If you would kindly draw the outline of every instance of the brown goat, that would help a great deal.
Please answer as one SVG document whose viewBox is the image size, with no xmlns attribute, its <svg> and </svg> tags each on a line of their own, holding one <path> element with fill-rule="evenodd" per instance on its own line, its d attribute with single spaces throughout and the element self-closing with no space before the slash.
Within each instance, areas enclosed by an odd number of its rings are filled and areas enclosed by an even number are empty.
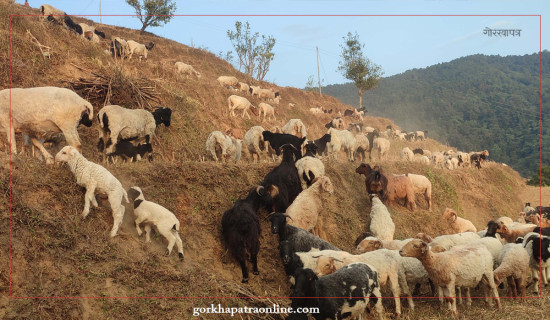
<svg viewBox="0 0 550 320">
<path fill-rule="evenodd" d="M 515 229 L 511 229 L 503 223 L 501 223 L 498 228 L 497 231 L 508 243 L 514 243 L 518 237 L 522 237 L 526 235 L 528 233 L 533 231 L 536 226 L 529 226 Z"/>
<path fill-rule="evenodd" d="M 392 205 L 396 199 L 404 199 L 406 203 L 409 207 L 412 212 L 416 208 L 414 191 L 411 180 L 406 176 L 395 176 L 389 178 L 387 186 L 385 193 L 388 206 L 392 206 Z"/>
</svg>

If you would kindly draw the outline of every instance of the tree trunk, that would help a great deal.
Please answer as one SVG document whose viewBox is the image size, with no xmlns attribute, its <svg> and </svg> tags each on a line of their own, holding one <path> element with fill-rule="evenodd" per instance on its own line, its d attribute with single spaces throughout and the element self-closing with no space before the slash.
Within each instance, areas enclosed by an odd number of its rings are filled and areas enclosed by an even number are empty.
<svg viewBox="0 0 550 320">
<path fill-rule="evenodd" d="M 140 34 L 143 34 L 145 30 L 148 26 L 148 25 L 144 23 L 141 29 L 140 30 Z"/>
<path fill-rule="evenodd" d="M 362 94 L 363 94 L 362 90 L 358 88 L 359 100 L 359 108 L 357 109 L 362 109 Z"/>
</svg>

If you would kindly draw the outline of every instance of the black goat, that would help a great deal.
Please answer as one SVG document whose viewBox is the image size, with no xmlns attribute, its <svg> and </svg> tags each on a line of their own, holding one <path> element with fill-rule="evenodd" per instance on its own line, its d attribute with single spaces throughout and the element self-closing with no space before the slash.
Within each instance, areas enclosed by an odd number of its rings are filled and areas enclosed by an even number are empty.
<svg viewBox="0 0 550 320">
<path fill-rule="evenodd" d="M 424 153 L 423 149 L 419 148 L 417 148 L 413 150 L 413 154 L 418 154 L 423 155 Z"/>
<path fill-rule="evenodd" d="M 313 142 L 317 147 L 317 153 L 320 155 L 324 155 L 327 150 L 327 143 L 331 141 L 331 135 L 329 134 L 325 134 L 319 139 L 313 141 Z"/>
<path fill-rule="evenodd" d="M 259 184 L 265 188 L 262 198 L 262 202 L 268 211 L 276 211 L 285 212 L 288 207 L 302 190 L 301 182 L 298 173 L 294 160 L 295 149 L 293 145 L 286 144 L 282 146 L 283 152 L 283 158 L 280 164 L 267 174 L 261 184 Z"/>
<path fill-rule="evenodd" d="M 246 265 L 247 250 L 250 255 L 253 266 L 253 273 L 258 276 L 259 272 L 257 262 L 257 257 L 260 246 L 259 238 L 261 234 L 260 224 L 258 219 L 257 212 L 260 206 L 260 196 L 263 191 L 259 188 L 253 188 L 245 199 L 236 201 L 232 208 L 224 212 L 222 219 L 222 233 L 226 244 L 233 257 L 237 260 L 241 267 L 242 273 L 242 283 L 248 283 L 248 271 Z"/>
<path fill-rule="evenodd" d="M 496 222 L 492 220 L 488 222 L 487 227 L 487 231 L 484 237 L 492 237 L 496 238 L 496 233 L 499 226 L 500 225 Z"/>
<path fill-rule="evenodd" d="M 152 145 L 149 143 L 139 144 L 136 146 L 128 140 L 122 140 L 116 143 L 114 152 L 107 154 L 107 156 L 112 163 L 114 157 L 121 157 L 125 161 L 131 158 L 133 162 L 137 161 L 138 154 L 142 159 L 147 152 L 149 155 L 148 159 L 151 161 L 153 160 L 152 151 L 153 153 Z M 100 140 L 99 144 L 100 142 L 104 140 Z"/>
<path fill-rule="evenodd" d="M 313 142 L 309 141 L 305 146 L 306 153 L 305 151 L 304 157 L 308 156 L 313 157 L 317 154 L 317 150 L 318 148 Z"/>
<path fill-rule="evenodd" d="M 288 144 L 292 145 L 295 149 L 293 151 L 297 160 L 302 157 L 301 150 L 303 144 L 307 137 L 299 138 L 295 135 L 280 133 L 273 133 L 267 130 L 262 132 L 262 135 L 265 141 L 269 142 L 270 146 L 275 150 L 277 156 L 281 154 L 280 149 L 283 145 Z"/>
<path fill-rule="evenodd" d="M 65 15 L 64 18 L 64 22 L 67 27 L 74 32 L 80 35 L 82 35 L 83 31 L 81 26 L 78 24 L 74 23 L 72 19 L 69 16 Z"/>
</svg>

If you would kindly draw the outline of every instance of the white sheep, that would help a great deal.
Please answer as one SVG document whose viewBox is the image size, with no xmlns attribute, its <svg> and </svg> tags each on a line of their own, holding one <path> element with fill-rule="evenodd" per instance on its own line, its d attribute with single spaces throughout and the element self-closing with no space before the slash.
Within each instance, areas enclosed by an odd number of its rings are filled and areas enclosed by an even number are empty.
<svg viewBox="0 0 550 320">
<path fill-rule="evenodd" d="M 282 128 L 282 132 L 287 134 L 291 134 L 296 136 L 300 138 L 306 137 L 307 134 L 306 127 L 300 119 L 290 119 Z"/>
<path fill-rule="evenodd" d="M 432 209 L 432 198 L 431 200 L 432 185 L 429 179 L 426 177 L 422 175 L 412 174 L 407 174 L 407 175 L 411 181 L 413 186 L 414 193 L 417 194 L 423 194 L 428 204 L 428 210 L 431 211 Z"/>
<path fill-rule="evenodd" d="M 219 131 L 213 131 L 208 137 L 206 141 L 206 149 L 207 153 L 211 155 L 213 159 L 217 162 L 218 160 L 218 154 L 220 154 L 222 162 L 226 162 L 226 158 L 229 154 L 237 163 L 240 160 L 242 151 L 242 140 L 232 138 L 226 135 Z"/>
<path fill-rule="evenodd" d="M 329 158 L 334 158 L 332 159 L 337 160 L 339 151 L 343 148 L 346 150 L 349 162 L 354 160 L 354 147 L 356 142 L 354 137 L 352 133 L 347 130 L 338 130 L 334 128 L 328 128 L 330 129 L 326 132 L 331 135 L 331 141 L 327 143 Z"/>
<path fill-rule="evenodd" d="M 102 166 L 89 161 L 79 153 L 77 149 L 71 146 L 66 146 L 59 151 L 55 157 L 55 162 L 67 162 L 71 171 L 76 177 L 76 183 L 80 186 L 85 187 L 86 190 L 84 202 L 84 208 L 82 212 L 82 217 L 85 218 L 89 213 L 91 203 L 94 208 L 98 206 L 95 196 L 96 191 L 101 194 L 107 194 L 111 208 L 114 221 L 110 236 L 112 237 L 116 236 L 123 219 L 125 208 L 121 203 L 123 198 L 129 203 L 127 194 L 119 180 L 114 177 L 109 171 Z"/>
<path fill-rule="evenodd" d="M 395 230 L 395 226 L 393 222 L 390 214 L 386 207 L 378 197 L 378 195 L 374 194 L 370 194 L 371 202 L 372 203 L 370 215 L 370 219 L 371 219 L 369 228 L 372 234 L 379 239 L 384 240 L 393 240 Z"/>
<path fill-rule="evenodd" d="M 242 82 L 238 82 L 237 87 L 239 91 L 239 92 L 243 92 L 247 94 L 250 94 L 250 86 L 246 83 Z"/>
<path fill-rule="evenodd" d="M 326 197 L 334 192 L 334 189 L 329 177 L 322 176 L 315 179 L 310 187 L 298 194 L 298 195 L 292 203 L 287 209 L 286 212 L 290 219 L 288 224 L 308 231 L 312 231 L 313 234 L 322 238 L 326 238 L 322 229 L 322 225 L 319 222 L 319 214 L 323 207 L 323 202 L 326 202 Z"/>
<path fill-rule="evenodd" d="M 279 92 L 273 92 L 275 91 L 271 88 L 269 89 L 260 89 L 258 93 L 258 97 L 261 99 L 265 99 L 267 101 L 272 101 L 276 104 L 278 105 L 280 101 L 280 96 Z"/>
<path fill-rule="evenodd" d="M 414 157 L 414 153 L 412 151 L 409 147 L 404 147 L 401 152 L 401 159 L 407 161 L 412 161 Z"/>
<path fill-rule="evenodd" d="M 477 233 L 471 232 L 462 232 L 464 233 L 459 233 L 447 235 L 443 235 L 436 237 L 431 241 L 429 243 L 431 247 L 438 246 L 448 250 L 457 245 L 464 244 L 471 241 L 479 239 L 481 237 Z M 418 234 L 417 237 L 418 239 Z"/>
<path fill-rule="evenodd" d="M 201 74 L 197 71 L 194 68 L 194 67 L 179 61 L 175 63 L 175 65 L 177 73 L 182 74 L 184 74 L 186 77 L 187 78 L 190 76 L 196 76 L 197 78 L 201 78 Z"/>
<path fill-rule="evenodd" d="M 150 236 L 151 228 L 155 227 L 158 232 L 168 241 L 167 251 L 166 255 L 170 255 L 175 244 L 177 247 L 179 259 L 184 260 L 183 245 L 179 233 L 180 227 L 180 223 L 176 216 L 172 212 L 160 205 L 150 201 L 145 200 L 142 190 L 139 187 L 135 186 L 128 189 L 128 194 L 133 203 L 136 229 L 138 236 L 142 236 L 142 231 L 140 228 L 140 224 L 144 224 L 144 228 L 146 235 L 146 242 L 150 242 Z"/>
<path fill-rule="evenodd" d="M 104 143 L 106 153 L 111 153 L 113 152 L 118 140 L 123 140 L 136 139 L 140 142 L 151 143 L 154 135 L 156 127 L 162 123 L 167 127 L 171 124 L 171 108 L 159 108 L 152 112 L 142 109 L 129 109 L 116 105 L 107 105 L 101 109 L 98 113 L 100 145 Z"/>
<path fill-rule="evenodd" d="M 390 141 L 384 138 L 378 137 L 373 140 L 373 151 L 377 150 L 379 154 L 379 159 L 382 160 L 383 158 L 389 150 L 390 148 Z"/>
<path fill-rule="evenodd" d="M 368 139 L 365 135 L 361 134 L 357 134 L 355 137 L 355 142 L 353 148 L 352 147 L 353 153 L 353 160 L 355 160 L 357 154 L 358 153 L 360 148 L 361 158 L 361 162 L 365 162 L 366 160 L 366 154 L 369 150 L 370 143 Z"/>
<path fill-rule="evenodd" d="M 303 186 L 308 184 L 308 180 L 310 184 L 315 178 L 325 175 L 325 168 L 323 162 L 319 159 L 315 157 L 309 156 L 305 156 L 296 161 L 295 165 L 298 171 L 299 176 Z"/>
<path fill-rule="evenodd" d="M 494 280 L 492 256 L 484 246 L 472 246 L 466 249 L 452 249 L 448 251 L 437 253 L 432 252 L 429 246 L 421 240 L 416 239 L 406 244 L 400 251 L 401 256 L 408 257 L 414 257 L 420 260 L 427 271 L 431 280 L 438 286 L 443 288 L 443 294 L 450 300 L 450 308 L 454 315 L 457 316 L 455 287 L 463 287 L 467 288 L 476 287 L 480 281 L 484 281 L 490 287 L 497 302 L 497 306 L 501 308 L 498 292 Z M 486 302 L 490 302 L 486 294 Z"/>
<path fill-rule="evenodd" d="M 509 217 L 503 216 L 501 217 L 500 217 L 495 221 L 499 224 L 503 223 L 506 224 L 513 225 L 516 223 Z"/>
<path fill-rule="evenodd" d="M 459 166 L 465 167 L 469 167 L 470 165 L 470 159 L 468 153 L 462 152 L 458 151 L 460 152 L 457 152 L 457 158 L 459 162 Z"/>
<path fill-rule="evenodd" d="M 427 155 L 423 155 L 419 157 L 415 157 L 415 160 L 421 163 L 421 164 L 428 165 L 430 164 L 430 160 Z"/>
<path fill-rule="evenodd" d="M 146 61 L 148 56 L 148 51 L 152 49 L 153 48 L 155 44 L 154 42 L 150 42 L 146 45 L 137 42 L 132 40 L 127 40 L 128 49 L 129 51 L 128 58 L 130 61 L 132 57 L 135 53 L 138 56 L 140 61 L 141 61 L 143 57 Z"/>
<path fill-rule="evenodd" d="M 419 141 L 425 140 L 425 131 L 417 131 L 416 130 L 415 135 L 416 140 L 421 140 Z"/>
<path fill-rule="evenodd" d="M 263 102 L 258 105 L 259 112 L 258 114 L 258 118 L 259 120 L 263 112 L 263 118 L 262 122 L 264 122 L 266 120 L 266 116 L 269 116 L 273 119 L 271 120 L 276 120 L 275 116 L 275 112 L 274 108 L 270 105 L 266 103 Z"/>
<path fill-rule="evenodd" d="M 433 152 L 431 156 L 431 161 L 433 162 L 434 166 L 441 168 L 445 165 L 445 159 L 444 155 L 440 152 Z"/>
<path fill-rule="evenodd" d="M 492 237 L 481 237 L 483 238 L 473 240 L 461 245 L 454 247 L 462 247 L 466 248 L 473 245 L 484 245 L 491 254 L 493 258 L 493 263 L 494 267 L 498 266 L 499 255 L 504 245 L 496 238 Z"/>
<path fill-rule="evenodd" d="M 394 240 L 382 240 L 375 237 L 370 236 L 365 238 L 356 246 L 355 251 L 358 254 L 375 250 L 382 249 L 382 248 L 392 250 L 399 250 L 407 243 L 414 239 L 410 238 L 402 240 L 392 239 Z"/>
<path fill-rule="evenodd" d="M 529 263 L 530 257 L 526 249 L 522 247 L 522 244 L 517 244 L 505 244 L 500 252 L 496 266 L 499 265 L 494 271 L 494 279 L 497 286 L 506 279 L 508 283 L 510 297 L 526 297 L 526 275 L 529 268 Z"/>
<path fill-rule="evenodd" d="M 238 111 L 242 110 L 243 111 L 242 116 L 243 119 L 245 115 L 250 119 L 252 119 L 248 113 L 248 111 L 252 106 L 252 108 L 256 108 L 256 106 L 252 105 L 248 99 L 235 95 L 231 95 L 227 100 L 228 104 L 228 108 L 231 115 L 231 116 L 235 117 L 235 110 L 239 110 Z"/>
<path fill-rule="evenodd" d="M 237 88 L 237 86 L 239 82 L 237 78 L 233 76 L 221 76 L 217 78 L 218 83 L 223 87 L 226 88 L 230 86 L 233 88 Z"/>
<path fill-rule="evenodd" d="M 256 86 L 250 85 L 249 93 L 254 96 L 258 96 L 259 92 L 262 89 L 258 86 Z"/>
<path fill-rule="evenodd" d="M 259 163 L 262 154 L 267 153 L 269 142 L 264 141 L 262 133 L 265 129 L 260 126 L 253 126 L 245 133 L 244 138 L 244 143 L 247 147 L 251 156 L 252 162 L 256 162 L 254 156 L 255 154 Z"/>
<path fill-rule="evenodd" d="M 313 107 L 315 108 L 310 108 L 309 111 L 310 113 L 315 114 L 323 114 L 324 112 L 323 113 L 323 108 L 321 107 Z"/>
<path fill-rule="evenodd" d="M 67 143 L 81 151 L 81 143 L 77 129 L 79 123 L 91 127 L 93 116 L 93 106 L 70 89 L 54 87 L 37 87 L 35 88 L 17 88 L 0 90 L 0 128 L 6 133 L 8 142 L 11 146 L 11 152 L 14 156 L 17 152 L 15 134 L 21 132 L 32 138 L 32 142 L 41 152 L 47 164 L 53 164 L 53 156 L 45 149 L 40 140 L 47 140 L 62 132 Z"/>
<path fill-rule="evenodd" d="M 441 220 L 449 224 L 449 225 L 455 233 L 472 232 L 477 232 L 476 228 L 471 221 L 457 216 L 459 215 L 455 211 L 449 208 L 446 208 L 441 218 Z"/>
<path fill-rule="evenodd" d="M 100 43 L 100 41 L 99 36 L 100 36 L 105 39 L 105 34 L 102 32 L 96 30 L 95 27 L 84 23 L 80 23 L 78 24 L 80 27 L 82 32 L 81 36 L 85 39 L 91 41 L 95 43 Z"/>
</svg>

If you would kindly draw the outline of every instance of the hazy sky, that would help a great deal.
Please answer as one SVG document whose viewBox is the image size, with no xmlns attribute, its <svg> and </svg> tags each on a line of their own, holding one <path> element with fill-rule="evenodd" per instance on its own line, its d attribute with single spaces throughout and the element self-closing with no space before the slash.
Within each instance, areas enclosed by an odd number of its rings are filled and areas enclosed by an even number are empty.
<svg viewBox="0 0 550 320">
<path fill-rule="evenodd" d="M 544 0 L 483 0 L 469 1 L 465 0 L 351 1 L 309 1 L 234 0 L 228 1 L 193 0 L 189 1 L 176 1 L 178 8 L 176 14 L 198 16 L 176 16 L 164 27 L 148 28 L 150 32 L 189 45 L 206 48 L 213 53 L 233 50 L 225 31 L 234 28 L 235 21 L 248 21 L 254 31 L 275 37 L 277 41 L 274 50 L 275 58 L 265 79 L 281 86 L 303 87 L 311 74 L 317 77 L 317 68 L 315 47 L 319 46 L 320 73 L 325 85 L 347 82 L 337 71 L 343 38 L 347 33 L 357 31 L 361 42 L 365 44 L 364 53 L 374 62 L 382 66 L 384 76 L 388 76 L 478 53 L 493 55 L 520 55 L 538 52 L 540 47 L 541 20 L 539 16 L 517 16 L 522 15 L 542 15 L 542 49 L 548 49 L 548 44 L 543 41 L 550 33 L 547 16 L 550 12 L 550 1 Z M 99 15 L 100 0 L 49 0 L 48 3 L 70 14 L 79 15 Z M 102 0 L 102 15 L 131 15 L 136 13 L 124 0 L 111 1 Z M 142 25 L 136 17 L 104 17 L 102 23 L 139 29 Z M 521 29 L 521 37 L 489 37 L 482 32 L 487 27 L 494 29 Z M 44 1 L 29 0 L 31 7 L 39 7 Z M 319 15 L 371 15 L 367 16 L 323 16 Z M 243 15 L 288 15 L 284 16 L 247 16 Z M 445 16 L 441 15 L 481 15 L 477 16 Z M 87 17 L 98 22 L 100 17 Z M 419 15 L 415 16 L 399 16 L 395 15 Z"/>
</svg>

